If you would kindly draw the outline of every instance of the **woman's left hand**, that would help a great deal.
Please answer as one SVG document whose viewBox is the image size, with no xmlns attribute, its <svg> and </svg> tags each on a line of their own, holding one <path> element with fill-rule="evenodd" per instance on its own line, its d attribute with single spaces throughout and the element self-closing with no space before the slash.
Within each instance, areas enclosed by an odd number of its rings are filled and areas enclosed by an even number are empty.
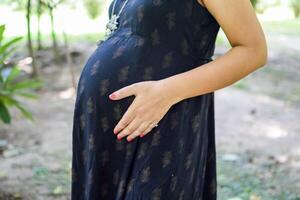
<svg viewBox="0 0 300 200">
<path fill-rule="evenodd" d="M 152 80 L 148 81 L 143 81 L 131 84 L 120 89 L 116 91 L 109 95 L 111 100 L 118 100 L 132 95 L 136 95 L 133 101 L 129 107 L 115 127 L 113 131 L 115 135 L 116 133 L 119 140 L 126 136 L 127 136 L 127 141 L 131 141 L 133 139 L 138 136 L 142 137 L 148 133 L 160 121 L 173 104 L 177 102 L 168 89 L 166 85 L 163 80 Z"/>
</svg>

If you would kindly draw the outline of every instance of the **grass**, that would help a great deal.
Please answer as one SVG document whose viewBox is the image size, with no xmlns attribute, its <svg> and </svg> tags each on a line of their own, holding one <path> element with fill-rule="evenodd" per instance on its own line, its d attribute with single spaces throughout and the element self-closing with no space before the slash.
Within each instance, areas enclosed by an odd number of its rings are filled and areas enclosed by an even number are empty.
<svg viewBox="0 0 300 200">
<path fill-rule="evenodd" d="M 217 161 L 218 181 L 218 200 L 300 200 L 300 194 L 295 191 L 290 190 L 286 187 L 284 182 L 285 178 L 285 173 L 281 171 L 282 166 L 279 166 L 273 163 L 266 167 L 250 164 L 244 161 L 238 161 L 234 162 L 224 161 L 219 157 Z"/>
<path fill-rule="evenodd" d="M 54 170 L 49 169 L 45 164 L 35 161 L 31 162 L 33 163 L 32 171 L 34 172 L 34 177 L 33 175 L 32 181 L 35 186 L 36 187 L 40 185 L 45 185 L 48 191 L 47 194 L 53 196 L 69 195 L 70 191 L 71 172 L 70 169 L 70 156 L 65 153 L 67 152 L 56 152 L 55 154 L 47 155 L 47 157 L 51 158 L 56 161 L 55 162 L 59 163 L 59 167 L 58 168 Z"/>
</svg>

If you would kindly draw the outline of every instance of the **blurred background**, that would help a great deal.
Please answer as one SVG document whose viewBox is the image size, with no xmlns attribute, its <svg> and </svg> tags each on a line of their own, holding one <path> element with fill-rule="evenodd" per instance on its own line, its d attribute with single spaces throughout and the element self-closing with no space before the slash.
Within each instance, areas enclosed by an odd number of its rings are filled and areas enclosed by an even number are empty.
<svg viewBox="0 0 300 200">
<path fill-rule="evenodd" d="M 0 199 L 44 200 L 69 199 L 70 194 L 72 118 L 75 99 L 75 87 L 84 64 L 95 48 L 98 41 L 103 38 L 108 15 L 109 0 L 0 0 Z M 253 0 L 252 2 L 267 38 L 269 53 L 268 64 L 230 86 L 215 92 L 216 132 L 218 175 L 218 200 L 300 200 L 300 39 L 300 0 Z M 226 53 L 231 47 L 221 28 L 216 42 L 215 58 Z"/>
</svg>

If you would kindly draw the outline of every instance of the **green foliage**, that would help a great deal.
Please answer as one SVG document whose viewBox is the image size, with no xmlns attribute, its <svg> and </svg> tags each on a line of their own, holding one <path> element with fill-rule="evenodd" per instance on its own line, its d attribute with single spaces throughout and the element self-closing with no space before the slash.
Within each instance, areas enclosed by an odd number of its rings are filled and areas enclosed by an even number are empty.
<svg viewBox="0 0 300 200">
<path fill-rule="evenodd" d="M 95 19 L 96 17 L 100 15 L 103 2 L 100 0 L 84 0 L 84 4 L 89 16 L 91 19 Z"/>
<path fill-rule="evenodd" d="M 266 9 L 272 7 L 280 5 L 281 1 L 279 0 L 251 0 L 251 2 L 257 13 L 261 13 L 261 14 L 265 12 Z"/>
<path fill-rule="evenodd" d="M 290 4 L 293 9 L 295 18 L 298 18 L 300 15 L 300 0 L 291 0 Z"/>
<path fill-rule="evenodd" d="M 23 37 L 16 37 L 4 43 L 4 37 L 5 25 L 0 25 L 0 116 L 1 120 L 5 123 L 11 123 L 11 118 L 8 107 L 15 107 L 28 119 L 33 120 L 32 114 L 26 110 L 26 109 L 22 104 L 16 97 L 20 97 L 32 99 L 36 99 L 37 97 L 35 94 L 29 91 L 30 89 L 37 88 L 41 86 L 41 82 L 37 80 L 31 79 L 24 80 L 20 80 L 21 71 L 18 66 L 7 67 L 5 63 L 8 57 L 14 52 L 15 48 L 13 45 L 20 41 Z"/>
<path fill-rule="evenodd" d="M 254 8 L 256 8 L 258 1 L 259 0 L 251 0 L 251 3 Z"/>
</svg>

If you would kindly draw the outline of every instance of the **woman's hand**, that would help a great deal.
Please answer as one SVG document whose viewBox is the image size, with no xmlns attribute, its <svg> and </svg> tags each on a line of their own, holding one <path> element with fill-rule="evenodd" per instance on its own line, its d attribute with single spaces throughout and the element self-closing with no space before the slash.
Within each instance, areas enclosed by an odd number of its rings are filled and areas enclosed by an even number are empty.
<svg viewBox="0 0 300 200">
<path fill-rule="evenodd" d="M 132 84 L 122 88 L 116 91 L 109 95 L 111 100 L 118 100 L 135 94 L 135 98 L 114 129 L 114 134 L 117 134 L 117 137 L 119 140 L 126 136 L 127 136 L 127 141 L 131 141 L 133 139 L 138 136 L 142 137 L 148 133 L 160 121 L 172 105 L 178 102 L 177 98 L 172 94 L 163 80 L 149 81 L 143 81 Z"/>
</svg>

